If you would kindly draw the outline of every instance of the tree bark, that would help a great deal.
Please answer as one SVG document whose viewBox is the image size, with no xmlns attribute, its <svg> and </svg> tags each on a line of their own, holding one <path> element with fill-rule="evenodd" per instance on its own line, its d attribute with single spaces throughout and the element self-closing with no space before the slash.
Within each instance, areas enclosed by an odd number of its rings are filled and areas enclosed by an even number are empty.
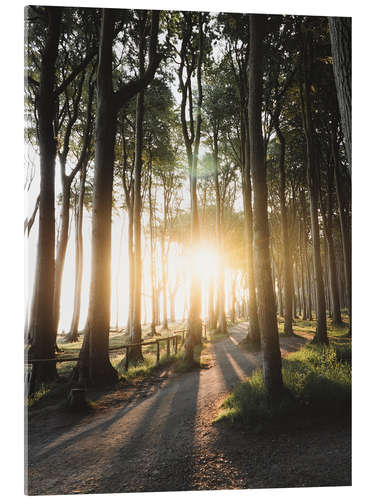
<svg viewBox="0 0 375 500">
<path fill-rule="evenodd" d="M 223 334 L 227 334 L 227 327 L 225 311 L 225 285 L 224 276 L 223 253 L 223 223 L 221 215 L 222 213 L 221 198 L 219 182 L 218 166 L 218 131 L 214 130 L 213 138 L 214 146 L 213 154 L 214 166 L 215 195 L 216 199 L 216 242 L 218 250 L 218 267 L 217 274 L 218 276 L 216 300 L 217 308 L 217 323 L 218 321 L 217 331 Z"/>
<path fill-rule="evenodd" d="M 257 304 L 256 288 L 255 284 L 253 238 L 254 240 L 253 229 L 252 189 L 250 173 L 250 149 L 248 128 L 246 117 L 244 117 L 243 136 L 243 162 L 244 164 L 242 178 L 242 185 L 245 225 L 245 235 L 246 249 L 249 298 L 248 303 L 248 326 L 247 339 L 254 351 L 259 351 L 261 347 L 261 343 Z"/>
<path fill-rule="evenodd" d="M 168 253 L 166 250 L 166 245 L 165 241 L 166 237 L 167 226 L 168 208 L 166 186 L 164 186 L 164 191 L 163 193 L 164 197 L 163 224 L 163 228 L 161 236 L 161 242 L 162 272 L 162 284 L 163 306 L 163 310 L 162 329 L 168 329 L 168 323 L 167 300 L 167 285 Z"/>
<path fill-rule="evenodd" d="M 320 236 L 318 214 L 319 190 L 315 141 L 313 128 L 310 91 L 311 87 L 310 75 L 312 59 L 311 54 L 312 46 L 309 34 L 304 37 L 303 52 L 303 70 L 304 75 L 301 93 L 304 132 L 306 141 L 307 173 L 310 201 L 310 208 L 311 228 L 313 251 L 314 277 L 316 298 L 316 306 L 317 326 L 313 341 L 319 343 L 328 344 L 326 317 L 326 306 L 324 292 L 324 288 L 320 250 Z"/>
<path fill-rule="evenodd" d="M 152 79 L 161 58 L 156 52 L 159 15 L 158 11 L 153 11 L 152 16 L 149 65 L 146 72 L 137 79 L 122 85 L 118 91 L 114 94 L 112 83 L 112 48 L 114 36 L 115 10 L 103 8 L 100 38 L 99 59 L 97 78 L 97 99 L 94 188 L 92 227 L 92 251 L 90 297 L 89 302 L 88 327 L 80 353 L 79 368 L 79 378 L 82 383 L 88 383 L 96 386 L 117 381 L 117 373 L 110 363 L 108 353 L 110 310 L 111 225 L 114 150 L 118 111 L 136 94 L 144 89 Z M 140 158 L 138 154 L 138 163 Z"/>
<path fill-rule="evenodd" d="M 83 238 L 82 233 L 84 200 L 87 166 L 83 165 L 81 170 L 80 177 L 80 188 L 77 212 L 75 218 L 76 233 L 75 236 L 75 255 L 76 259 L 75 266 L 75 278 L 74 301 L 74 307 L 71 325 L 69 334 L 66 341 L 74 342 L 78 341 L 78 328 L 80 316 L 81 304 L 82 281 L 83 269 Z"/>
<path fill-rule="evenodd" d="M 196 68 L 197 74 L 198 97 L 196 109 L 195 127 L 192 111 L 192 101 L 191 78 L 194 67 L 185 68 L 185 60 L 187 48 L 190 42 L 190 36 L 192 32 L 192 23 L 191 14 L 187 13 L 185 17 L 187 22 L 187 35 L 182 39 L 181 56 L 181 63 L 179 67 L 179 79 L 182 96 L 180 110 L 180 115 L 183 135 L 187 154 L 189 171 L 191 218 L 191 249 L 192 253 L 196 252 L 199 247 L 200 239 L 198 206 L 197 197 L 197 167 L 201 130 L 201 124 L 202 120 L 201 111 L 203 98 L 202 94 L 201 71 L 203 59 L 203 14 L 199 12 L 199 49 L 198 60 Z M 202 330 L 201 313 L 201 282 L 197 268 L 193 264 L 191 272 L 191 276 L 188 319 L 188 331 L 185 346 L 184 358 L 192 363 L 194 356 L 194 346 L 201 343 Z M 189 97 L 190 136 L 185 114 L 188 94 Z M 187 74 L 186 81 L 183 80 L 184 68 Z M 194 144 L 194 152 L 192 149 L 192 144 Z"/>
<path fill-rule="evenodd" d="M 332 198 L 333 192 L 333 177 L 334 173 L 332 164 L 329 161 L 327 175 L 327 210 L 325 211 L 322 199 L 321 202 L 323 227 L 326 241 L 328 256 L 327 254 L 328 267 L 327 271 L 330 293 L 331 302 L 332 322 L 335 325 L 341 325 L 342 323 L 340 307 L 336 259 L 333 236 L 332 218 L 333 208 L 333 202 Z M 320 194 L 322 198 L 322 193 L 320 193 Z"/>
<path fill-rule="evenodd" d="M 110 363 L 108 352 L 110 311 L 111 243 L 111 221 L 114 150 L 116 127 L 116 111 L 113 104 L 112 79 L 112 44 L 114 33 L 114 22 L 113 11 L 103 8 L 99 55 L 99 62 L 97 78 L 97 97 L 94 186 L 93 201 L 91 279 L 87 330 L 81 350 L 79 364 L 81 373 L 80 378 L 89 384 L 97 386 L 115 381 L 117 377 L 117 373 Z"/>
<path fill-rule="evenodd" d="M 281 369 L 281 359 L 275 301 L 272 280 L 269 243 L 269 230 L 267 210 L 267 193 L 266 170 L 262 132 L 261 111 L 262 103 L 263 51 L 262 46 L 264 33 L 265 17 L 261 15 L 249 15 L 249 96 L 248 107 L 250 154 L 250 163 L 254 194 L 254 235 L 255 275 L 257 288 L 258 310 L 263 356 L 263 372 L 264 384 L 269 403 L 273 404 L 280 399 L 283 388 Z"/>
<path fill-rule="evenodd" d="M 156 319 L 155 317 L 156 311 L 155 272 L 154 242 L 153 212 L 152 191 L 151 189 L 152 185 L 151 164 L 150 166 L 149 179 L 148 191 L 149 197 L 149 214 L 150 236 L 150 255 L 151 277 L 151 316 L 150 335 L 155 337 L 156 333 Z"/>
<path fill-rule="evenodd" d="M 217 325 L 214 302 L 214 277 L 210 275 L 209 279 L 208 290 L 208 326 L 210 330 L 216 329 Z"/>
<path fill-rule="evenodd" d="M 141 320 L 141 304 L 142 282 L 142 259 L 141 236 L 141 223 L 142 201 L 141 188 L 142 166 L 143 134 L 144 98 L 144 92 L 142 91 L 137 95 L 136 110 L 136 142 L 135 165 L 134 202 L 134 227 L 133 231 L 134 243 L 134 279 L 133 312 L 130 336 L 131 343 L 137 343 L 141 342 L 142 335 Z M 129 358 L 133 361 L 137 361 L 143 359 L 141 346 L 129 348 Z"/>
<path fill-rule="evenodd" d="M 38 236 L 37 257 L 29 336 L 31 341 L 29 353 L 30 358 L 49 359 L 54 358 L 55 350 L 53 303 L 54 284 L 55 248 L 55 164 L 57 145 L 53 125 L 56 108 L 56 102 L 54 93 L 55 79 L 55 67 L 57 58 L 62 14 L 62 9 L 58 7 L 46 7 L 48 19 L 47 37 L 41 60 L 38 107 L 40 170 L 39 232 Z M 53 361 L 44 363 L 37 363 L 33 368 L 32 382 L 31 386 L 35 387 L 38 382 L 48 382 L 57 377 L 56 365 Z"/>
<path fill-rule="evenodd" d="M 280 143 L 279 174 L 280 172 L 280 185 L 279 189 L 281 220 L 282 238 L 282 242 L 284 286 L 284 335 L 293 335 L 293 328 L 292 324 L 293 320 L 293 311 L 292 307 L 293 303 L 292 297 L 293 289 L 293 284 L 292 265 L 290 244 L 289 240 L 288 221 L 285 193 L 286 186 L 285 165 L 285 139 L 279 125 L 279 117 L 277 113 L 274 124 L 276 133 Z"/>
<path fill-rule="evenodd" d="M 345 208 L 345 198 L 343 189 L 342 174 L 339 169 L 338 160 L 337 144 L 334 137 L 332 135 L 332 155 L 333 163 L 336 194 L 338 203 L 342 245 L 344 266 L 344 272 L 346 287 L 346 297 L 348 302 L 349 322 L 349 333 L 351 336 L 352 292 L 351 262 L 350 227 L 349 218 Z"/>
<path fill-rule="evenodd" d="M 340 113 L 342 127 L 345 139 L 345 147 L 349 168 L 349 172 L 351 177 L 352 156 L 351 103 L 352 53 L 351 46 L 351 18 L 329 17 L 328 19 L 329 23 L 334 74 Z"/>
</svg>

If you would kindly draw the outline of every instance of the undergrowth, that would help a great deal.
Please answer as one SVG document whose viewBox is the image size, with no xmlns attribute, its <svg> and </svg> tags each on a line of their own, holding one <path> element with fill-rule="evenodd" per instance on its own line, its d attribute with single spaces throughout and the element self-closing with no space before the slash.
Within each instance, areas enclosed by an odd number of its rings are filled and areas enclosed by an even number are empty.
<svg viewBox="0 0 375 500">
<path fill-rule="evenodd" d="M 237 386 L 230 396 L 226 398 L 222 404 L 222 410 L 215 421 L 224 420 L 231 422 L 245 424 L 256 431 L 264 429 L 268 425 L 282 425 L 295 418 L 306 423 L 311 419 L 318 417 L 329 418 L 335 416 L 349 416 L 351 407 L 351 345 L 334 345 L 327 347 L 312 345 L 306 345 L 300 350 L 288 356 L 283 362 L 282 372 L 285 389 L 278 404 L 272 407 L 268 404 L 265 392 L 261 370 L 256 371 L 253 376 Z"/>
<path fill-rule="evenodd" d="M 130 363 L 127 371 L 125 371 L 122 361 L 124 357 L 123 353 L 111 356 L 111 362 L 118 372 L 119 376 L 119 384 L 128 383 L 136 379 L 147 378 L 159 372 L 162 367 L 170 367 L 173 372 L 180 373 L 184 373 L 194 369 L 205 368 L 209 366 L 210 355 L 205 348 L 205 342 L 194 348 L 194 361 L 190 362 L 184 359 L 184 348 L 180 349 L 175 355 L 171 348 L 170 356 L 168 358 L 166 352 L 162 352 L 158 365 L 155 361 L 155 353 L 150 349 L 143 354 L 143 359 L 135 363 Z M 67 388 L 70 375 L 75 363 L 66 362 L 61 364 L 64 368 L 59 371 L 59 379 L 51 384 L 40 386 L 35 393 L 26 398 L 26 404 L 29 409 L 32 409 L 53 403 L 60 402 L 66 395 Z M 150 348 L 155 346 L 146 346 Z"/>
</svg>

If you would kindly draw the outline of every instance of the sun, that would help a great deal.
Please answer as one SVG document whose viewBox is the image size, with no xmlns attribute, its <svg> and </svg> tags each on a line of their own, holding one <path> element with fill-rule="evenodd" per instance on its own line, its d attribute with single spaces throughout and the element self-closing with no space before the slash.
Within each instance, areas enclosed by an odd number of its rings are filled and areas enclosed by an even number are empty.
<svg viewBox="0 0 375 500">
<path fill-rule="evenodd" d="M 200 247 L 193 253 L 192 263 L 199 275 L 203 281 L 213 276 L 217 270 L 219 262 L 219 256 L 217 252 L 212 248 L 204 247 Z"/>
</svg>

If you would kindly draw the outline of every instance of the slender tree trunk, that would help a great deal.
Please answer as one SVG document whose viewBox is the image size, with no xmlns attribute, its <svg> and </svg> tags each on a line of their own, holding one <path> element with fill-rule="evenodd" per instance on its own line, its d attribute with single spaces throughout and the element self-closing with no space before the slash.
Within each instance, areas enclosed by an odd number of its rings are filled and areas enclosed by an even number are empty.
<svg viewBox="0 0 375 500">
<path fill-rule="evenodd" d="M 134 202 L 134 277 L 133 315 L 130 333 L 130 339 L 132 343 L 137 343 L 141 342 L 142 335 L 141 320 L 141 304 L 142 282 L 142 259 L 141 236 L 141 217 L 142 207 L 141 188 L 142 166 L 143 134 L 144 98 L 144 92 L 142 91 L 137 95 L 136 108 L 136 144 L 135 167 Z M 137 361 L 143 358 L 140 346 L 129 349 L 129 356 L 132 361 Z"/>
<path fill-rule="evenodd" d="M 75 264 L 75 278 L 74 301 L 74 307 L 71 325 L 69 334 L 66 340 L 73 342 L 78 341 L 78 328 L 80 316 L 81 306 L 82 279 L 83 273 L 83 238 L 82 234 L 83 216 L 84 201 L 87 165 L 83 165 L 80 174 L 80 188 L 78 204 L 75 220 L 76 231 L 75 238 L 75 255 L 76 259 Z"/>
<path fill-rule="evenodd" d="M 116 293 L 116 319 L 115 328 L 117 332 L 119 328 L 119 311 L 120 307 L 119 294 L 119 289 L 121 262 L 122 251 L 124 235 L 125 223 L 125 215 L 124 217 L 121 226 L 120 241 L 118 258 L 117 263 L 115 287 Z"/>
<path fill-rule="evenodd" d="M 128 319 L 127 330 L 129 334 L 132 329 L 132 322 L 134 306 L 134 255 L 133 238 L 134 216 L 134 197 L 133 195 L 131 204 L 128 208 L 128 263 L 129 267 L 128 288 L 129 301 L 128 314 Z"/>
<path fill-rule="evenodd" d="M 236 287 L 237 281 L 235 273 L 234 276 L 232 278 L 232 292 L 231 297 L 232 301 L 231 310 L 231 319 L 232 323 L 234 323 L 236 318 Z"/>
<path fill-rule="evenodd" d="M 167 212 L 166 193 L 164 189 L 164 214 L 163 229 L 161 237 L 161 245 L 162 267 L 162 284 L 163 306 L 163 312 L 162 329 L 168 329 L 168 324 L 167 301 L 167 276 L 168 254 L 166 251 L 165 239 L 167 227 Z"/>
<path fill-rule="evenodd" d="M 303 300 L 303 314 L 302 319 L 305 320 L 307 319 L 307 302 L 305 284 L 305 276 L 303 260 L 303 249 L 302 249 L 304 242 L 303 243 L 302 228 L 302 223 L 300 219 L 299 226 L 299 254 L 301 273 L 302 298 Z"/>
<path fill-rule="evenodd" d="M 30 358 L 49 359 L 54 358 L 55 348 L 53 304 L 54 284 L 55 250 L 55 164 L 57 145 L 53 125 L 56 107 L 54 92 L 55 80 L 55 66 L 58 53 L 62 9 L 58 7 L 47 7 L 48 24 L 46 44 L 42 53 L 39 88 L 38 109 L 39 131 L 40 177 L 39 228 L 33 302 L 31 311 L 30 332 L 29 336 L 31 341 L 29 353 Z M 32 391 L 38 382 L 48 382 L 57 377 L 56 364 L 50 361 L 34 364 L 30 390 Z"/>
<path fill-rule="evenodd" d="M 342 325 L 339 297 L 336 260 L 336 258 L 333 238 L 332 215 L 333 207 L 332 209 L 333 179 L 333 169 L 331 164 L 328 165 L 327 180 L 327 212 L 325 216 L 324 212 L 324 208 L 321 200 L 323 226 L 325 235 L 325 239 L 327 247 L 327 273 L 330 292 L 329 296 L 331 300 L 332 323 L 335 325 Z"/>
<path fill-rule="evenodd" d="M 280 143 L 280 157 L 279 162 L 280 184 L 279 192 L 281 217 L 282 241 L 282 246 L 284 278 L 284 334 L 289 335 L 293 335 L 293 328 L 292 324 L 293 318 L 292 302 L 293 280 L 292 269 L 291 252 L 289 239 L 288 222 L 285 193 L 286 186 L 285 165 L 285 139 L 279 125 L 278 115 L 275 124 L 275 130 Z"/>
<path fill-rule="evenodd" d="M 156 333 L 156 329 L 155 325 L 156 321 L 155 318 L 156 309 L 155 284 L 155 267 L 154 244 L 154 238 L 153 215 L 153 210 L 152 193 L 151 189 L 152 185 L 152 180 L 151 169 L 150 167 L 150 172 L 148 189 L 149 199 L 149 214 L 150 236 L 150 255 L 151 277 L 151 326 L 150 335 L 155 337 Z"/>
<path fill-rule="evenodd" d="M 218 275 L 217 298 L 217 314 L 218 324 L 217 331 L 223 334 L 227 334 L 227 327 L 225 311 L 225 281 L 224 277 L 223 252 L 223 223 L 221 215 L 222 214 L 221 197 L 219 184 L 218 165 L 218 134 L 216 129 L 214 132 L 214 149 L 213 153 L 214 163 L 214 178 L 215 186 L 216 208 L 216 242 L 219 250 L 218 265 L 218 270 L 217 275 Z"/>
<path fill-rule="evenodd" d="M 248 277 L 248 288 L 249 292 L 248 309 L 248 318 L 249 322 L 248 327 L 247 339 L 254 351 L 260 350 L 261 344 L 259 324 L 257 308 L 257 301 L 254 274 L 254 262 L 253 239 L 253 220 L 252 197 L 252 190 L 250 174 L 250 162 L 249 158 L 250 146 L 248 136 L 248 126 L 244 126 L 244 170 L 242 180 L 243 201 L 245 221 L 245 235 Z"/>
<path fill-rule="evenodd" d="M 265 17 L 261 15 L 249 15 L 249 99 L 248 103 L 249 123 L 250 163 L 254 193 L 254 235 L 255 275 L 257 287 L 258 310 L 263 356 L 263 375 L 265 388 L 270 405 L 280 399 L 283 388 L 281 369 L 281 359 L 277 321 L 275 300 L 273 291 L 269 243 L 269 231 L 267 211 L 267 193 L 266 170 L 263 142 L 261 116 L 263 65 L 263 53 L 262 46 L 264 31 Z"/>
<path fill-rule="evenodd" d="M 61 222 L 60 227 L 59 239 L 57 247 L 57 255 L 55 265 L 55 278 L 54 301 L 54 331 L 56 335 L 57 333 L 60 316 L 60 308 L 61 294 L 62 278 L 68 241 L 69 227 L 70 196 L 71 188 L 68 178 L 64 175 L 62 191 L 62 199 L 61 214 L 60 218 Z M 65 167 L 61 167 L 65 170 Z"/>
<path fill-rule="evenodd" d="M 346 287 L 346 295 L 348 303 L 349 318 L 350 324 L 349 329 L 349 333 L 351 336 L 351 317 L 352 297 L 351 272 L 350 237 L 350 224 L 345 212 L 345 203 L 342 178 L 338 165 L 337 144 L 332 136 L 332 152 L 334 171 L 335 187 L 339 210 L 339 216 L 340 224 L 344 266 L 344 272 Z"/>
<path fill-rule="evenodd" d="M 309 35 L 305 35 L 303 51 L 304 63 L 304 75 L 303 88 L 301 91 L 304 131 L 306 140 L 307 172 L 310 200 L 310 209 L 311 227 L 313 250 L 314 275 L 316 298 L 316 307 L 317 325 L 314 337 L 314 342 L 319 343 L 328 344 L 326 317 L 326 309 L 320 249 L 320 236 L 318 216 L 318 209 L 319 191 L 317 169 L 316 148 L 314 142 L 314 136 L 312 118 L 310 90 L 311 86 L 310 79 L 311 63 L 311 42 Z"/>
<path fill-rule="evenodd" d="M 173 292 L 172 291 L 169 295 L 170 316 L 170 321 L 172 322 L 176 322 L 175 305 L 175 298 L 176 294 Z"/>
<path fill-rule="evenodd" d="M 208 289 L 208 325 L 209 329 L 216 329 L 217 324 L 216 319 L 215 313 L 214 298 L 214 280 L 213 276 L 210 276 L 209 280 Z"/>
<path fill-rule="evenodd" d="M 279 287 L 278 285 L 279 291 L 279 296 L 280 312 L 280 316 L 283 317 L 284 317 L 284 310 L 283 295 L 283 291 L 282 287 L 281 280 L 279 280 Z"/>
</svg>

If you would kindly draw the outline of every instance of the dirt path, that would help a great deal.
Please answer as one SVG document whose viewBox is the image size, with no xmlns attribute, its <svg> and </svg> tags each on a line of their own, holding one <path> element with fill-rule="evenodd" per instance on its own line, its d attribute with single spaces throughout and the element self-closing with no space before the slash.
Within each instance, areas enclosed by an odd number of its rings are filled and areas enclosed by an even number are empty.
<svg viewBox="0 0 375 500">
<path fill-rule="evenodd" d="M 28 485 L 30 494 L 105 493 L 115 492 L 268 487 L 335 485 L 350 484 L 350 441 L 346 428 L 327 428 L 301 433 L 258 436 L 211 423 L 222 399 L 238 382 L 250 374 L 260 361 L 260 356 L 242 351 L 237 344 L 246 335 L 245 324 L 231 328 L 231 336 L 212 345 L 215 364 L 210 369 L 192 372 L 163 379 L 139 392 L 136 397 L 123 401 L 120 391 L 113 396 L 109 407 L 81 418 L 57 412 L 40 417 L 30 425 Z M 307 338 L 281 338 L 282 354 L 296 350 L 306 342 Z"/>
</svg>

